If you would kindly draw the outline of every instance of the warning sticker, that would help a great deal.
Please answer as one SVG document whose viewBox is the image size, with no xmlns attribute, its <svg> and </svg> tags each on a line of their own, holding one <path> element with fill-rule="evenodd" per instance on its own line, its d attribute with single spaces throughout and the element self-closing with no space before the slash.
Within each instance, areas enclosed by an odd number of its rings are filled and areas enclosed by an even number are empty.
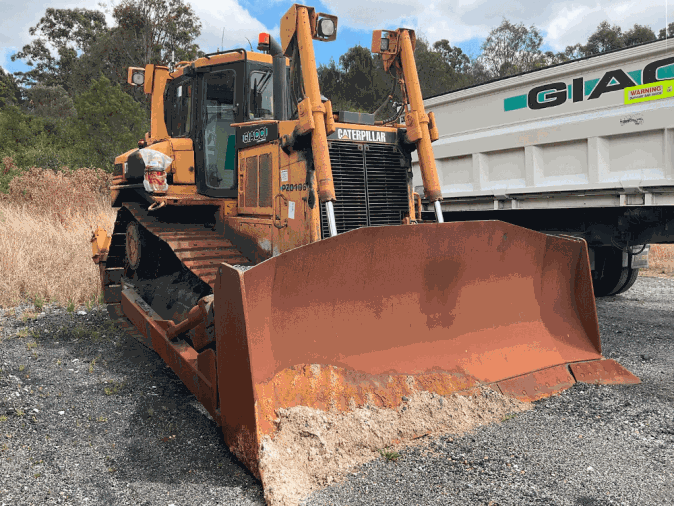
<svg viewBox="0 0 674 506">
<path fill-rule="evenodd" d="M 288 170 L 281 170 L 281 182 L 287 182 L 288 180 Z"/>
<path fill-rule="evenodd" d="M 638 86 L 625 88 L 625 104 L 630 104 L 656 100 L 670 97 L 674 97 L 674 80 L 667 80 Z"/>
<path fill-rule="evenodd" d="M 289 201 L 288 208 L 288 218 L 290 219 L 294 219 L 295 217 L 295 202 L 293 201 Z"/>
</svg>

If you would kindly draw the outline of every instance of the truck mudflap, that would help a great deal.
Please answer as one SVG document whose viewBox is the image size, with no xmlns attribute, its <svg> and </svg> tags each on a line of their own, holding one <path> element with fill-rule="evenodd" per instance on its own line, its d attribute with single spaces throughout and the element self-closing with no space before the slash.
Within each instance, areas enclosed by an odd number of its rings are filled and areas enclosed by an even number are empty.
<svg viewBox="0 0 674 506">
<path fill-rule="evenodd" d="M 550 236 L 498 221 L 471 222 L 362 228 L 287 252 L 244 271 L 222 264 L 214 284 L 218 389 L 224 438 L 235 455 L 259 477 L 260 442 L 276 430 L 277 409 L 302 405 L 320 409 L 348 411 L 367 403 L 396 409 L 405 396 L 424 389 L 444 396 L 486 385 L 523 400 L 535 400 L 567 388 L 577 381 L 596 383 L 632 383 L 640 381 L 616 362 L 603 359 L 586 242 L 581 240 Z"/>
</svg>

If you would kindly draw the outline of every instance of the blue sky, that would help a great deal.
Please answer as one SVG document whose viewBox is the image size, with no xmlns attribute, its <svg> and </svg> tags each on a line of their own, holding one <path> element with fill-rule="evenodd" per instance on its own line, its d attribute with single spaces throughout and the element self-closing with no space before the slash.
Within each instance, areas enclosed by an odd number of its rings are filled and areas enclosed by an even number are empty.
<svg viewBox="0 0 674 506">
<path fill-rule="evenodd" d="M 667 0 L 551 0 L 544 2 L 533 0 L 325 0 L 309 2 L 318 11 L 338 15 L 339 21 L 337 41 L 327 43 L 314 43 L 318 63 L 328 63 L 331 57 L 338 63 L 339 56 L 356 43 L 369 48 L 373 29 L 392 29 L 402 26 L 412 28 L 431 42 L 445 38 L 472 56 L 479 54 L 479 48 L 490 30 L 498 26 L 504 16 L 515 23 L 534 24 L 540 29 L 545 38 L 544 50 L 563 50 L 566 45 L 585 41 L 601 21 L 606 20 L 626 30 L 636 23 L 648 25 L 657 33 L 665 25 Z M 278 38 L 280 19 L 293 2 L 275 0 L 190 0 L 191 4 L 203 23 L 202 34 L 197 41 L 205 51 L 214 51 L 219 48 L 248 47 L 247 37 L 255 48 L 259 31 L 269 31 Z M 20 2 L 3 2 L 3 15 L 0 19 L 0 65 L 11 72 L 26 69 L 25 63 L 11 62 L 10 56 L 31 40 L 27 30 L 37 23 L 48 7 L 61 8 L 85 7 L 96 8 L 92 2 L 84 0 L 24 0 Z M 674 21 L 674 0 L 667 14 L 669 22 Z M 109 25 L 113 21 L 108 13 Z"/>
</svg>

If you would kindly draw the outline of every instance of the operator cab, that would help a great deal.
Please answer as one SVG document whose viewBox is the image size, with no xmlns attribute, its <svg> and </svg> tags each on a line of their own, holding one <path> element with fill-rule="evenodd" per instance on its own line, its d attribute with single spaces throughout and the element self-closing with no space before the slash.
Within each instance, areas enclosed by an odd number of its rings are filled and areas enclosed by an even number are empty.
<svg viewBox="0 0 674 506">
<path fill-rule="evenodd" d="M 210 66 L 185 68 L 182 75 L 167 83 L 164 96 L 166 128 L 171 138 L 187 137 L 193 139 L 195 162 L 195 180 L 198 194 L 213 197 L 237 197 L 237 158 L 235 129 L 231 124 L 245 122 L 274 119 L 273 76 L 271 64 L 249 59 L 246 50 L 238 49 L 220 54 L 238 53 L 239 59 L 225 63 Z"/>
</svg>

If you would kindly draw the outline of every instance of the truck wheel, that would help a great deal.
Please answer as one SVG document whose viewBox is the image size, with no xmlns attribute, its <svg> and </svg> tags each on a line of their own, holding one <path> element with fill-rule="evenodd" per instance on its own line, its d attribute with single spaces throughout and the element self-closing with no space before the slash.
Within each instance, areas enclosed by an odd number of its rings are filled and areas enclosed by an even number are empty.
<svg viewBox="0 0 674 506">
<path fill-rule="evenodd" d="M 617 295 L 625 292 L 631 288 L 637 280 L 639 272 L 639 268 L 633 269 L 630 268 L 627 280 L 623 286 L 617 291 L 611 295 Z"/>
<path fill-rule="evenodd" d="M 614 248 L 597 248 L 595 255 L 595 269 L 592 274 L 593 280 L 593 287 L 595 296 L 600 297 L 612 295 L 622 288 L 628 281 L 630 268 L 622 268 L 622 251 Z"/>
</svg>

